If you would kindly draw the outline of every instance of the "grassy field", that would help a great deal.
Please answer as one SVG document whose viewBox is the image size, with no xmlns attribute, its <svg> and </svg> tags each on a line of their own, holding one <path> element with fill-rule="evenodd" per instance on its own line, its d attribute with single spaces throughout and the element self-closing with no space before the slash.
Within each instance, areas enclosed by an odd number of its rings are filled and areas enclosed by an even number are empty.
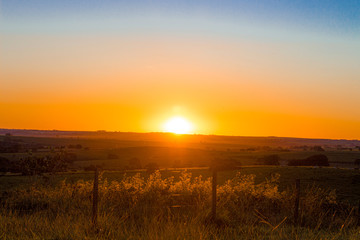
<svg viewBox="0 0 360 240">
<path fill-rule="evenodd" d="M 278 239 L 360 239 L 358 206 L 360 199 L 360 171 L 353 169 L 355 159 L 360 159 L 360 153 L 352 142 L 353 150 L 346 148 L 338 149 L 337 145 L 323 147 L 327 151 L 317 152 L 308 147 L 301 149 L 291 146 L 287 139 L 268 138 L 243 138 L 254 142 L 261 141 L 272 146 L 245 145 L 223 136 L 187 136 L 183 138 L 172 135 L 160 135 L 156 138 L 138 134 L 126 134 L 124 139 L 103 138 L 11 137 L 15 141 L 21 142 L 23 148 L 20 152 L 0 153 L 0 156 L 15 162 L 30 156 L 51 156 L 64 151 L 75 155 L 77 159 L 68 166 L 69 171 L 31 176 L 26 176 L 10 173 L 0 175 L 0 239 Z M 327 155 L 331 166 L 343 163 L 342 168 L 328 167 L 263 166 L 259 160 L 265 156 L 276 154 L 283 160 L 302 159 L 319 153 Z M 218 172 L 217 189 L 217 216 L 215 220 L 210 218 L 211 206 L 211 181 L 212 173 L 208 167 L 213 159 L 219 161 L 231 159 L 241 169 Z M 92 165 L 102 166 L 99 188 L 99 213 L 96 227 L 91 222 L 92 196 L 94 172 L 83 170 Z M 301 179 L 299 221 L 295 224 L 294 213 L 295 193 L 294 186 L 296 179 Z M 151 175 L 146 169 L 146 164 L 156 162 L 161 170 Z M 33 151 L 33 146 L 43 146 Z M 0 135 L 0 141 L 5 141 L 4 137 Z M 81 148 L 71 147 L 81 144 Z"/>
<path fill-rule="evenodd" d="M 229 179 L 235 177 L 238 172 L 245 175 L 255 174 L 255 183 L 259 183 L 264 181 L 279 173 L 279 190 L 282 191 L 292 187 L 297 179 L 301 179 L 301 185 L 306 187 L 315 185 L 323 189 L 335 189 L 339 201 L 348 202 L 355 205 L 360 201 L 360 171 L 356 170 L 331 168 L 295 167 L 263 166 L 256 166 L 252 167 L 244 167 L 240 170 L 228 171 L 223 171 L 218 173 L 218 184 L 223 184 Z M 0 189 L 4 191 L 14 189 L 20 189 L 31 186 L 35 182 L 39 181 L 43 177 L 35 176 L 29 176 L 7 175 L 0 177 Z M 80 180 L 89 181 L 93 180 L 94 172 L 79 171 L 73 172 L 61 173 L 51 176 L 49 181 L 55 184 L 65 180 L 70 183 L 73 183 Z M 144 170 L 135 170 L 133 171 L 104 171 L 102 174 L 103 178 L 109 181 L 121 181 L 126 176 L 132 176 L 138 173 L 144 178 L 148 178 L 149 174 Z M 191 173 L 194 177 L 202 176 L 204 178 L 209 178 L 213 175 L 207 168 L 191 168 L 186 170 Z M 173 176 L 178 181 L 180 174 L 185 170 L 180 168 L 178 169 L 162 169 L 160 172 L 163 177 L 169 177 Z"/>
<path fill-rule="evenodd" d="M 32 153 L 35 155 L 45 155 L 52 151 L 57 151 L 57 148 L 64 147 L 65 151 L 76 153 L 78 162 L 83 161 L 79 166 L 83 166 L 87 164 L 104 164 L 109 168 L 115 168 L 127 165 L 130 159 L 135 157 L 138 158 L 145 164 L 150 161 L 158 161 L 168 166 L 163 167 L 172 167 L 174 160 L 185 160 L 193 164 L 201 164 L 204 159 L 217 157 L 228 158 L 232 158 L 244 165 L 254 165 L 259 158 L 267 155 L 276 154 L 284 160 L 305 158 L 320 152 L 311 150 L 310 146 L 304 149 L 296 147 L 296 143 L 301 144 L 317 144 L 320 140 L 278 138 L 245 138 L 243 139 L 238 141 L 236 137 L 216 136 L 180 136 L 165 134 L 159 135 L 122 133 L 119 138 L 108 136 L 108 138 L 62 137 L 36 137 L 12 136 L 11 140 L 18 141 L 22 144 L 32 144 L 45 146 L 46 148 Z M 329 162 L 337 163 L 335 162 L 353 163 L 356 159 L 360 159 L 360 151 L 352 145 L 352 141 L 329 141 L 322 140 L 321 142 L 334 144 L 329 146 L 324 146 L 325 151 L 320 153 L 325 155 L 329 158 Z M 29 154 L 25 151 L 18 153 L 0 153 L 0 155 L 11 160 L 17 160 Z M 339 150 L 337 143 L 343 143 L 343 145 L 352 147 L 353 151 L 345 150 Z M 83 149 L 69 149 L 68 145 L 81 145 Z M 116 160 L 107 158 L 110 153 L 118 155 Z M 4 141 L 5 137 L 0 135 L 0 142 Z"/>
<path fill-rule="evenodd" d="M 186 167 L 200 167 L 209 166 L 209 162 L 214 158 L 221 159 L 231 159 L 244 166 L 249 165 L 254 165 L 259 164 L 259 159 L 265 156 L 276 154 L 282 159 L 286 160 L 297 159 L 303 159 L 313 155 L 319 154 L 319 152 L 311 151 L 266 151 L 262 150 L 252 151 L 235 150 L 229 151 L 218 151 L 194 148 L 184 147 L 144 146 L 135 146 L 131 147 L 106 148 L 72 149 L 65 149 L 65 151 L 76 155 L 76 160 L 70 168 L 81 169 L 93 165 L 98 165 L 107 170 L 123 170 L 130 167 L 133 159 L 137 159 L 143 167 L 150 162 L 156 162 L 161 168 Z M 326 151 L 321 153 L 328 157 L 330 165 L 345 167 L 354 167 L 354 161 L 360 158 L 360 151 Z M 17 161 L 28 156 L 29 152 L 22 152 L 18 153 L 0 153 L 0 157 L 4 157 L 12 161 Z M 44 156 L 49 155 L 60 150 L 43 149 L 31 154 L 33 156 Z M 108 157 L 112 155 L 116 157 Z"/>
<path fill-rule="evenodd" d="M 94 227 L 90 222 L 91 216 L 92 172 L 81 172 L 63 173 L 48 177 L 20 176 L 0 176 L 1 198 L 0 225 L 1 239 L 180 239 L 346 239 L 358 239 L 360 235 L 357 225 L 357 203 L 359 199 L 360 185 L 354 182 L 360 175 L 357 171 L 344 169 L 296 167 L 245 167 L 237 171 L 226 171 L 218 173 L 218 219 L 214 221 L 210 220 L 211 183 L 210 178 L 211 172 L 206 169 L 179 169 L 163 170 L 151 175 L 143 171 L 113 172 L 106 171 L 102 173 L 99 188 L 100 192 L 99 215 L 98 225 Z M 301 224 L 294 226 L 293 217 L 294 193 L 293 185 L 296 178 L 301 178 L 300 219 Z"/>
</svg>

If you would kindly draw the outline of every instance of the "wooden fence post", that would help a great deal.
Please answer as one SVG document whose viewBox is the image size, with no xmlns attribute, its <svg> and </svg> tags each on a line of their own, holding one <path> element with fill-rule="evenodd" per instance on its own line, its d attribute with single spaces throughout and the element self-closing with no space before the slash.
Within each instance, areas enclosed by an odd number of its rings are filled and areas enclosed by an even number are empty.
<svg viewBox="0 0 360 240">
<path fill-rule="evenodd" d="M 360 226 L 360 199 L 358 203 L 357 216 L 357 225 Z"/>
<path fill-rule="evenodd" d="M 213 170 L 213 174 L 212 185 L 212 219 L 215 220 L 216 218 L 216 199 L 217 199 L 216 195 L 217 179 L 217 172 L 214 168 Z"/>
<path fill-rule="evenodd" d="M 295 224 L 298 224 L 299 212 L 299 206 L 300 190 L 300 179 L 296 179 L 295 188 L 295 192 L 296 196 L 295 201 L 294 218 Z"/>
<path fill-rule="evenodd" d="M 98 168 L 96 168 L 95 171 L 94 179 L 93 194 L 93 199 L 92 216 L 92 222 L 95 227 L 97 224 L 98 206 Z"/>
</svg>

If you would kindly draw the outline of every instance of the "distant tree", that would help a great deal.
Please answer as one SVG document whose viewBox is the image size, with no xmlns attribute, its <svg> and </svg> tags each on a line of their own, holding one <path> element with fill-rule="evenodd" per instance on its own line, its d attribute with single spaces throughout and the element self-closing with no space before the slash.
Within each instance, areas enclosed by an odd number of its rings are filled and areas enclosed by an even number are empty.
<svg viewBox="0 0 360 240">
<path fill-rule="evenodd" d="M 303 146 L 302 147 L 303 152 L 304 151 L 308 151 L 309 147 L 310 146 L 305 145 Z"/>
<path fill-rule="evenodd" d="M 321 146 L 313 146 L 312 149 L 314 151 L 322 152 L 325 151 Z"/>
<path fill-rule="evenodd" d="M 289 160 L 288 165 L 291 166 L 329 166 L 328 158 L 326 155 L 322 154 L 317 154 L 319 155 L 314 155 L 309 157 L 305 159 L 299 159 Z"/>
<path fill-rule="evenodd" d="M 42 157 L 30 155 L 22 159 L 18 162 L 16 167 L 16 171 L 22 173 L 22 175 L 41 175 L 44 173 L 52 173 L 64 171 L 67 171 L 68 164 L 68 160 L 65 153 L 59 153 L 51 155 Z"/>
<path fill-rule="evenodd" d="M 256 149 L 254 148 L 247 148 L 246 151 L 256 151 Z"/>
<path fill-rule="evenodd" d="M 11 142 L 12 138 L 12 134 L 8 133 L 6 133 L 4 139 L 5 142 Z"/>
<path fill-rule="evenodd" d="M 265 151 L 271 151 L 272 148 L 269 146 L 264 146 L 261 148 Z"/>
<path fill-rule="evenodd" d="M 309 163 L 313 163 L 316 166 L 329 166 L 328 157 L 326 155 L 322 154 L 317 154 L 319 155 L 314 155 L 307 158 L 306 159 Z"/>
</svg>

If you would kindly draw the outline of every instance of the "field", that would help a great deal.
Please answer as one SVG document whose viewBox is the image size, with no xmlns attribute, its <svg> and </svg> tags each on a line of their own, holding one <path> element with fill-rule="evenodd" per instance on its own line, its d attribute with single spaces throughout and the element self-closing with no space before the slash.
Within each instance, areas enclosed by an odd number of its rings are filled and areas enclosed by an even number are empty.
<svg viewBox="0 0 360 240">
<path fill-rule="evenodd" d="M 0 141 L 7 143 L 20 143 L 16 152 L 3 151 L 0 155 L 16 165 L 27 158 L 41 158 L 66 153 L 77 157 L 68 162 L 66 171 L 44 172 L 36 174 L 3 173 L 0 177 L 0 239 L 360 239 L 359 226 L 360 173 L 353 161 L 360 158 L 357 142 L 346 141 L 331 143 L 320 145 L 317 139 L 312 146 L 308 140 L 292 140 L 291 144 L 280 138 L 275 145 L 274 139 L 258 139 L 247 145 L 237 139 L 199 136 L 185 139 L 180 136 L 168 135 L 152 139 L 147 135 L 134 136 L 125 134 L 126 138 L 115 138 L 30 136 L 0 136 Z M 280 165 L 274 166 L 262 164 L 261 159 L 266 156 L 277 155 L 281 160 L 302 159 L 321 153 L 329 158 L 330 167 L 301 167 Z M 211 164 L 230 160 L 233 167 L 218 170 L 217 177 L 216 218 L 212 218 L 212 175 Z M 94 171 L 90 168 L 96 166 L 100 169 L 98 215 L 96 222 L 92 221 Z M 295 179 L 300 179 L 299 215 L 295 217 L 296 188 Z M 157 168 L 149 169 L 149 163 L 156 163 Z M 323 149 L 320 153 L 314 146 L 319 146 Z"/>
<path fill-rule="evenodd" d="M 183 136 L 179 135 L 154 133 L 155 134 L 111 133 L 98 133 L 98 135 L 82 135 L 77 132 L 62 138 L 60 133 L 51 131 L 33 136 L 13 136 L 9 139 L 23 147 L 17 152 L 0 152 L 0 157 L 4 157 L 12 161 L 17 161 L 29 155 L 36 156 L 45 156 L 62 150 L 76 155 L 76 159 L 70 168 L 78 170 L 93 165 L 97 165 L 107 170 L 124 170 L 144 167 L 151 162 L 157 163 L 162 168 L 187 167 L 204 167 L 209 166 L 211 160 L 215 159 L 236 161 L 239 165 L 247 166 L 259 164 L 258 160 L 262 157 L 277 154 L 282 160 L 301 159 L 321 153 L 328 157 L 330 165 L 341 167 L 354 167 L 354 161 L 360 158 L 359 141 L 333 140 L 299 139 L 268 137 L 261 138 L 243 137 L 209 136 L 195 135 Z M 320 152 L 314 150 L 313 146 L 321 146 L 325 151 Z M 0 136 L 0 143 L 6 140 L 6 136 Z M 76 144 L 82 148 L 75 148 Z M 60 135 L 52 136 L 57 133 Z"/>
<path fill-rule="evenodd" d="M 245 175 L 250 175 L 252 174 L 256 176 L 254 180 L 256 184 L 263 182 L 275 175 L 280 174 L 278 185 L 281 192 L 293 186 L 296 179 L 300 179 L 303 186 L 310 186 L 314 185 L 324 189 L 336 189 L 337 199 L 340 201 L 356 205 L 360 199 L 360 171 L 347 169 L 325 168 L 299 167 L 283 167 L 261 166 L 255 167 L 243 167 L 242 169 L 233 171 L 223 171 L 218 173 L 218 184 L 223 184 L 229 179 L 235 177 L 238 172 Z M 42 179 L 41 177 L 30 177 L 13 175 L 1 176 L 0 189 L 7 191 L 15 189 L 27 188 Z M 93 181 L 94 173 L 92 172 L 78 171 L 80 172 L 73 172 L 61 173 L 51 176 L 51 184 L 57 184 L 64 180 L 67 182 L 72 183 L 82 180 L 87 181 Z M 185 170 L 191 173 L 193 177 L 201 176 L 206 179 L 211 177 L 212 172 L 205 168 L 189 168 L 191 169 L 160 170 L 161 175 L 166 178 L 173 176 L 175 180 L 179 180 L 180 174 Z M 104 171 L 102 174 L 103 178 L 110 182 L 113 181 L 121 181 L 126 176 L 133 176 L 138 173 L 142 177 L 148 178 L 149 174 L 145 171 L 138 171 Z"/>
<path fill-rule="evenodd" d="M 191 238 L 202 239 L 231 239 L 235 238 L 254 239 L 357 239 L 359 235 L 357 224 L 358 218 L 356 204 L 359 198 L 359 184 L 352 182 L 360 177 L 357 171 L 328 168 L 282 167 L 245 167 L 238 171 L 219 172 L 218 180 L 217 221 L 210 221 L 211 183 L 209 177 L 211 173 L 207 169 L 166 170 L 150 175 L 145 172 L 127 172 L 125 176 L 120 172 L 102 172 L 99 188 L 100 195 L 98 224 L 95 228 L 91 223 L 92 181 L 94 174 L 90 172 L 68 173 L 61 173 L 49 177 L 1 176 L 2 204 L 0 227 L 3 239 L 94 239 L 187 239 Z M 294 184 L 295 178 L 301 178 L 300 211 L 300 225 L 293 225 Z M 257 175 L 254 180 L 249 174 Z M 273 177 L 280 173 L 279 178 Z"/>
</svg>

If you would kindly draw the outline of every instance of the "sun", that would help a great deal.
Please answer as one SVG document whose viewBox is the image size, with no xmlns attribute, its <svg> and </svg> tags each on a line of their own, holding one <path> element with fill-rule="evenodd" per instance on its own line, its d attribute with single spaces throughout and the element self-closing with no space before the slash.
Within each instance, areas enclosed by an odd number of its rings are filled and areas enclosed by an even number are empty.
<svg viewBox="0 0 360 240">
<path fill-rule="evenodd" d="M 186 119 L 182 117 L 176 116 L 178 117 L 173 117 L 167 121 L 164 125 L 164 131 L 179 134 L 185 134 L 190 133 L 193 128 L 192 124 Z"/>
</svg>

